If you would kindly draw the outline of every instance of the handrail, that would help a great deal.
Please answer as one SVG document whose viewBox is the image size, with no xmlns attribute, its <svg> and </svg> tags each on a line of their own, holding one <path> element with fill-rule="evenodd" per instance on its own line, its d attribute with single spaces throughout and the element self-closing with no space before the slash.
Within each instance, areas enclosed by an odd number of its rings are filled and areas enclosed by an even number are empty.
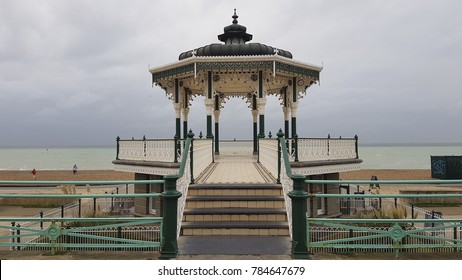
<svg viewBox="0 0 462 280">
<path fill-rule="evenodd" d="M 180 177 L 182 177 L 184 173 L 186 166 L 187 159 L 188 155 L 188 150 L 189 152 L 190 148 L 194 135 L 191 130 L 190 131 L 187 136 L 185 143 L 184 151 L 185 151 L 182 155 L 179 172 L 177 176 Z"/>
<path fill-rule="evenodd" d="M 163 233 L 163 239 L 160 259 L 168 259 L 175 258 L 178 253 L 178 245 L 177 241 L 178 235 L 178 214 L 180 213 L 178 210 L 178 200 L 183 194 L 177 190 L 177 181 L 185 175 L 190 148 L 192 144 L 194 133 L 190 130 L 187 136 L 178 174 L 170 174 L 164 176 L 165 182 L 165 187 L 161 197 L 164 199 L 164 225 L 162 229 Z M 185 182 L 188 184 L 191 182 Z"/>
<path fill-rule="evenodd" d="M 326 184 L 382 184 L 462 184 L 462 180 L 456 179 L 451 180 L 305 180 L 305 183 Z"/>
<path fill-rule="evenodd" d="M 281 129 L 277 134 L 279 140 L 279 144 L 281 148 L 282 156 L 282 160 L 284 160 L 285 170 L 286 174 L 290 179 L 293 175 L 291 169 L 288 152 L 287 153 L 287 149 L 285 146 L 281 145 L 281 143 L 285 143 L 285 139 L 284 134 Z"/>
<path fill-rule="evenodd" d="M 131 197 L 129 198 L 136 197 L 155 197 L 162 195 L 159 193 L 150 193 L 128 194 L 114 194 L 110 193 L 106 194 L 56 194 L 45 193 L 41 194 L 0 194 L 0 198 L 122 198 Z"/>
<path fill-rule="evenodd" d="M 289 179 L 293 181 L 292 183 L 285 180 L 281 180 L 284 188 L 284 195 L 286 202 L 286 208 L 288 216 L 291 235 L 292 239 L 291 255 L 293 259 L 308 258 L 307 235 L 307 230 L 306 209 L 308 194 L 304 189 L 304 184 L 305 176 L 298 174 L 292 174 L 286 145 L 285 143 L 284 134 L 281 128 L 277 134 L 279 142 L 279 146 L 282 153 L 282 158 L 284 165 L 286 174 Z"/>
</svg>

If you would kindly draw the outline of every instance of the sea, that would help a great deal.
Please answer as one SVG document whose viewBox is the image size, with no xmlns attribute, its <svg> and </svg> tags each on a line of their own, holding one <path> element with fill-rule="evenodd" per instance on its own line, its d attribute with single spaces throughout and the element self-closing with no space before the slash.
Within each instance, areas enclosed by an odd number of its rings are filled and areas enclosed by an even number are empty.
<svg viewBox="0 0 462 280">
<path fill-rule="evenodd" d="M 116 157 L 116 147 L 91 147 L 55 148 L 50 147 L 48 148 L 0 148 L 0 170 L 30 170 L 34 169 L 43 170 L 72 170 L 73 166 L 77 165 L 79 170 L 108 170 L 113 168 L 112 162 Z M 430 156 L 462 156 L 462 144 L 364 144 L 359 147 L 359 157 L 364 161 L 361 165 L 361 169 L 431 169 L 430 160 Z"/>
</svg>

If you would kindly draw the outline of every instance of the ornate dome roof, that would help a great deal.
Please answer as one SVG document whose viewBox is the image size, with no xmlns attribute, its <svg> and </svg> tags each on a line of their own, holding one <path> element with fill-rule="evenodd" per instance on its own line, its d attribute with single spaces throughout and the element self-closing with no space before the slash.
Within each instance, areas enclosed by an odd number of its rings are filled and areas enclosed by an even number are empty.
<svg viewBox="0 0 462 280">
<path fill-rule="evenodd" d="M 246 32 L 247 28 L 239 24 L 238 25 L 236 10 L 234 10 L 233 20 L 231 25 L 224 27 L 224 34 L 218 35 L 218 39 L 225 44 L 221 44 L 217 43 L 208 45 L 192 50 L 181 53 L 178 60 L 182 60 L 194 56 L 204 57 L 211 56 L 248 56 L 271 55 L 277 54 L 287 58 L 292 58 L 292 54 L 288 51 L 279 49 L 259 43 L 245 43 L 252 40 L 252 35 Z"/>
</svg>

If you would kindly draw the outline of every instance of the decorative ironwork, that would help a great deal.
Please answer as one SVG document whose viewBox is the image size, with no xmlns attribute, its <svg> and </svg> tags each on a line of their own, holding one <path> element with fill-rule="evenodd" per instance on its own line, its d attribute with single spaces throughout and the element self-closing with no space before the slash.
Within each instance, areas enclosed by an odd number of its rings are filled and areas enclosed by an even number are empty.
<svg viewBox="0 0 462 280">
<path fill-rule="evenodd" d="M 257 70 L 272 69 L 273 63 L 270 61 L 258 61 L 254 62 L 200 62 L 196 65 L 198 71 L 231 71 L 246 71 Z"/>
<path fill-rule="evenodd" d="M 276 71 L 278 71 L 293 75 L 298 75 L 305 76 L 313 78 L 317 80 L 319 80 L 320 74 L 320 72 L 316 70 L 309 69 L 280 62 L 276 61 Z M 291 81 L 289 81 L 289 85 L 291 85 Z"/>
<path fill-rule="evenodd" d="M 308 138 L 299 138 L 297 141 L 298 154 L 298 158 L 300 162 L 307 161 L 332 160 L 345 159 L 353 159 L 357 158 L 356 149 L 356 139 L 351 139 L 347 138 L 341 139 L 334 139 L 328 138 L 324 139 Z M 289 144 L 294 145 L 294 142 Z M 293 152 L 293 149 L 289 150 Z"/>
<path fill-rule="evenodd" d="M 159 80 L 164 78 L 178 76 L 188 74 L 193 74 L 194 72 L 194 63 L 193 63 L 177 67 L 170 69 L 158 72 L 152 73 L 152 79 L 153 83 Z"/>
<path fill-rule="evenodd" d="M 119 140 L 118 144 L 119 146 L 119 150 L 117 158 L 123 160 L 157 161 L 162 162 L 174 162 L 175 158 L 175 153 L 177 153 L 177 158 L 181 157 L 183 145 L 180 145 L 180 140 L 176 146 L 175 144 L 175 140 L 155 140 L 144 139 L 140 140 Z"/>
</svg>

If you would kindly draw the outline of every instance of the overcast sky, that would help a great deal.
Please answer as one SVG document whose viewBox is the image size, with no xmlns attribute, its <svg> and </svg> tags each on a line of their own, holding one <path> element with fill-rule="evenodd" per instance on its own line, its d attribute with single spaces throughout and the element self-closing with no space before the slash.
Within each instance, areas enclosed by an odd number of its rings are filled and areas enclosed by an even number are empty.
<svg viewBox="0 0 462 280">
<path fill-rule="evenodd" d="M 115 137 L 128 138 L 172 138 L 175 130 L 173 106 L 160 88 L 152 87 L 148 68 L 175 62 L 181 52 L 218 42 L 217 37 L 232 20 L 233 9 L 237 8 L 238 20 L 253 37 L 252 41 L 291 51 L 295 60 L 324 66 L 320 84 L 312 86 L 300 103 L 298 113 L 298 133 L 300 137 L 325 137 L 329 133 L 333 136 L 351 137 L 357 134 L 361 143 L 423 142 L 427 143 L 462 142 L 462 100 L 460 87 L 462 60 L 462 1 L 412 1 L 398 0 L 376 1 L 313 1 L 307 0 L 287 1 L 170 1 L 141 0 L 127 1 L 102 1 L 0 0 L 0 146 L 64 146 L 115 145 Z M 243 99 L 232 99 L 226 103 L 220 118 L 222 138 L 252 138 L 252 116 Z M 203 99 L 198 97 L 192 104 L 189 127 L 196 133 L 205 132 L 206 120 Z M 272 96 L 266 108 L 266 129 L 274 132 L 283 126 L 282 108 Z"/>
</svg>

